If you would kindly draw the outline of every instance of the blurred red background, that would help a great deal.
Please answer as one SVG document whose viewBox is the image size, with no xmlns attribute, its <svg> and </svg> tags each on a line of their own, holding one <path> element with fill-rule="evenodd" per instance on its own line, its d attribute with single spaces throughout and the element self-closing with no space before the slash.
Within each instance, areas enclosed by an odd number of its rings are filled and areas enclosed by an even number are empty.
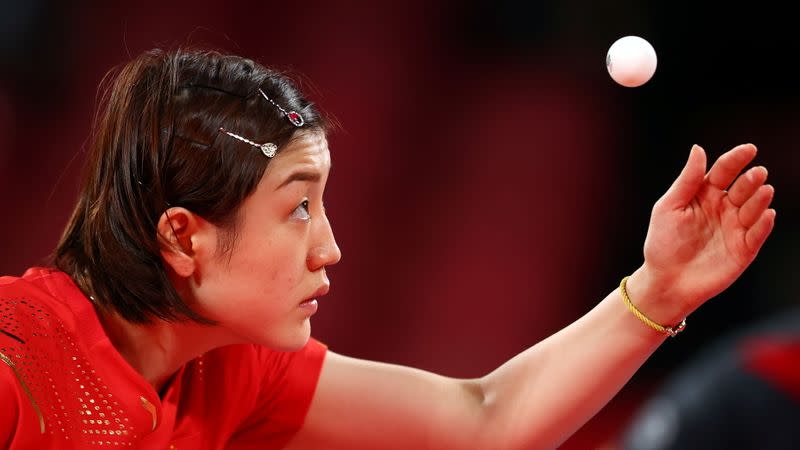
<svg viewBox="0 0 800 450">
<path fill-rule="evenodd" d="M 610 448 L 639 404 L 695 350 L 720 333 L 796 303 L 797 283 L 791 258 L 796 254 L 798 102 L 797 71 L 780 64 L 800 46 L 785 15 L 761 6 L 742 11 L 693 6 L 690 15 L 678 5 L 655 7 L 642 2 L 559 2 L 410 0 L 399 4 L 366 2 L 144 1 L 134 3 L 80 2 L 70 7 L 51 0 L 4 5 L 5 18 L 0 19 L 0 189 L 4 204 L 0 226 L 0 274 L 19 274 L 28 266 L 41 264 L 55 244 L 75 199 L 99 81 L 108 69 L 149 48 L 188 43 L 213 46 L 295 74 L 310 97 L 341 122 L 343 129 L 330 137 L 334 165 L 325 200 L 344 257 L 331 271 L 333 287 L 314 319 L 314 335 L 336 351 L 348 355 L 410 365 L 457 377 L 478 377 L 582 315 L 640 264 L 650 207 L 677 174 L 693 143 L 704 145 L 712 158 L 739 142 L 755 142 L 761 149 L 756 163 L 766 165 L 777 191 L 778 226 L 761 256 L 736 284 L 689 319 L 688 331 L 659 350 L 615 400 L 561 448 Z M 630 33 L 648 38 L 659 54 L 659 67 L 652 81 L 633 90 L 615 85 L 604 68 L 605 52 L 614 40 Z"/>
</svg>

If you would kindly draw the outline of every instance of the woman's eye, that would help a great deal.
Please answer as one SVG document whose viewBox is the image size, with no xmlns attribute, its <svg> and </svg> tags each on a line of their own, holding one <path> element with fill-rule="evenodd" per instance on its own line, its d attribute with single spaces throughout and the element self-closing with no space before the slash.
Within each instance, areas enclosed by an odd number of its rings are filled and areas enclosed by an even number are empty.
<svg viewBox="0 0 800 450">
<path fill-rule="evenodd" d="M 311 216 L 309 212 L 309 201 L 305 200 L 296 207 L 292 213 L 292 218 L 303 220 L 310 220 Z"/>
</svg>

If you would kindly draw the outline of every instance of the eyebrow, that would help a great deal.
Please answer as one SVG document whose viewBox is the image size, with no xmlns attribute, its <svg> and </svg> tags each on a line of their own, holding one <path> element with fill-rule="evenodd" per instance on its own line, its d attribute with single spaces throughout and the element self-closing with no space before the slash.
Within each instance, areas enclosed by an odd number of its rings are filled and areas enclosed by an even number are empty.
<svg viewBox="0 0 800 450">
<path fill-rule="evenodd" d="M 319 182 L 321 178 L 321 174 L 316 171 L 296 171 L 289 175 L 280 185 L 276 187 L 276 191 L 289 184 L 295 181 L 300 181 Z"/>
</svg>

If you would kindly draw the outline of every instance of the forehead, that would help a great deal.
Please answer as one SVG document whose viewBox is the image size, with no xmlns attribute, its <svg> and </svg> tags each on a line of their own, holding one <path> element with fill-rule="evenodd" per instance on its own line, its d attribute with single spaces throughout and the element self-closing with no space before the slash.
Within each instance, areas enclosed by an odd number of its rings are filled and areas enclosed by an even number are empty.
<svg viewBox="0 0 800 450">
<path fill-rule="evenodd" d="M 274 183 L 278 183 L 286 176 L 292 172 L 300 169 L 316 171 L 324 174 L 329 170 L 331 163 L 327 140 L 324 134 L 320 132 L 309 132 L 300 135 L 291 140 L 289 144 L 273 158 L 264 174 L 265 182 L 268 178 Z"/>
</svg>

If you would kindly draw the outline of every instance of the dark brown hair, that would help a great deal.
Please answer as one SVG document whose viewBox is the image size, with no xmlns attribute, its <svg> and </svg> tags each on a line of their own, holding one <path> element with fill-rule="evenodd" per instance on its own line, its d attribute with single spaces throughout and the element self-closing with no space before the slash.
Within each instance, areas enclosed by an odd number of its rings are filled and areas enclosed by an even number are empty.
<svg viewBox="0 0 800 450">
<path fill-rule="evenodd" d="M 221 133 L 221 127 L 259 143 L 270 142 L 277 144 L 279 151 L 300 131 L 325 131 L 326 123 L 313 104 L 303 98 L 289 78 L 246 59 L 213 51 L 156 49 L 146 52 L 106 76 L 88 154 L 86 173 L 77 204 L 53 256 L 54 265 L 68 274 L 99 306 L 115 311 L 127 320 L 136 323 L 148 323 L 154 318 L 172 321 L 189 319 L 202 323 L 212 323 L 185 304 L 172 285 L 162 262 L 156 228 L 158 219 L 169 206 L 184 207 L 225 230 L 220 245 L 223 253 L 232 251 L 236 238 L 237 212 L 243 200 L 254 191 L 270 161 L 259 149 Z M 298 111 L 306 122 L 302 128 L 295 127 L 278 108 L 259 94 L 259 88 L 285 111 Z"/>
</svg>

